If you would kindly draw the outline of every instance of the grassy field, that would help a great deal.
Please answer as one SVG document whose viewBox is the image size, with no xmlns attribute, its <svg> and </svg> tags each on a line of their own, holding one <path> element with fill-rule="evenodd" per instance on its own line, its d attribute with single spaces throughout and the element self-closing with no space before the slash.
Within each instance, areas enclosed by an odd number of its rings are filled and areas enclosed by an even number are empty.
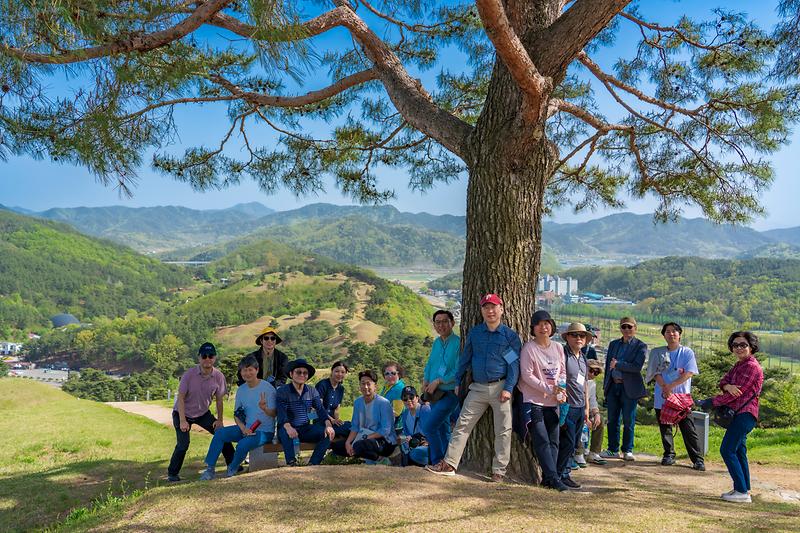
<svg viewBox="0 0 800 533">
<path fill-rule="evenodd" d="M 725 506 L 713 496 L 728 489 L 729 480 L 717 452 L 722 431 L 712 430 L 708 477 L 698 484 L 698 474 L 686 468 L 665 469 L 663 482 L 652 483 L 653 468 L 661 468 L 644 457 L 631 469 L 618 460 L 602 470 L 595 467 L 579 473 L 588 490 L 596 496 L 588 506 L 587 494 L 557 495 L 532 486 L 492 486 L 476 478 L 462 477 L 444 481 L 415 468 L 403 469 L 358 466 L 285 469 L 262 472 L 207 484 L 195 482 L 210 437 L 195 432 L 183 474 L 191 482 L 161 487 L 166 464 L 174 444 L 173 428 L 94 402 L 75 399 L 51 387 L 27 381 L 0 378 L 0 407 L 4 415 L 0 422 L 5 445 L 0 449 L 0 531 L 23 531 L 46 528 L 69 531 L 99 530 L 195 531 L 199 529 L 231 531 L 259 531 L 272 526 L 290 530 L 434 530 L 452 527 L 461 530 L 579 530 L 592 523 L 590 530 L 609 531 L 624 528 L 634 531 L 670 530 L 666 525 L 653 526 L 649 512 L 636 507 L 632 514 L 609 503 L 623 497 L 626 504 L 677 511 L 690 500 L 695 511 L 681 515 L 687 529 L 725 531 L 736 520 L 736 530 L 790 531 L 800 518 L 800 506 L 780 503 L 763 483 L 753 489 L 759 496 L 752 507 Z M 800 463 L 800 429 L 754 431 L 749 441 L 749 454 L 756 479 L 784 480 L 800 492 L 800 482 L 795 473 Z M 660 455 L 657 427 L 637 425 L 636 451 Z M 379 512 L 378 507 L 412 510 L 392 513 Z M 566 522 L 552 522 L 559 514 L 570 515 Z M 435 504 L 420 508 L 421 497 Z M 350 417 L 350 408 L 342 408 L 342 418 Z M 295 506 L 301 497 L 310 505 Z M 597 509 L 598 515 L 589 515 L 587 509 Z M 213 501 L 208 499 L 209 488 L 213 488 Z"/>
<path fill-rule="evenodd" d="M 32 530 L 66 518 L 71 514 L 80 515 L 95 502 L 112 501 L 121 495 L 158 485 L 164 477 L 167 463 L 175 444 L 174 429 L 141 417 L 131 415 L 100 403 L 77 399 L 52 387 L 27 380 L 0 379 L 0 432 L 3 436 L 3 444 L 0 448 L 0 531 Z M 184 469 L 200 470 L 200 460 L 207 449 L 210 437 L 193 433 L 191 446 Z"/>
</svg>

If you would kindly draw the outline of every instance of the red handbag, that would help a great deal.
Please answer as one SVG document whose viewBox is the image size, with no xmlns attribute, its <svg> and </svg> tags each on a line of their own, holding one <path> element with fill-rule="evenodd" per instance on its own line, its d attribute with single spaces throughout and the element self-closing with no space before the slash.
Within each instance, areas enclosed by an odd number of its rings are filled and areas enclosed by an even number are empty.
<svg viewBox="0 0 800 533">
<path fill-rule="evenodd" d="M 694 403 L 691 394 L 683 393 L 671 393 L 665 400 L 660 412 L 660 423 L 667 425 L 676 425 L 689 416 L 692 410 Z"/>
</svg>

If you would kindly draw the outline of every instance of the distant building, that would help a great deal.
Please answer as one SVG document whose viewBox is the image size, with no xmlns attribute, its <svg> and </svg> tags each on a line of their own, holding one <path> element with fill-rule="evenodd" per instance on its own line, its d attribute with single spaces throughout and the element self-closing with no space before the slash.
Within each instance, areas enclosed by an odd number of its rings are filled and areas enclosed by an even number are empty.
<svg viewBox="0 0 800 533">
<path fill-rule="evenodd" d="M 76 324 L 80 324 L 79 320 L 75 316 L 71 314 L 66 313 L 62 313 L 54 316 L 50 319 L 52 324 L 54 328 L 60 328 L 69 325 Z"/>
<path fill-rule="evenodd" d="M 23 346 L 23 344 L 4 341 L 0 341 L 0 355 L 6 356 L 9 355 L 15 355 L 19 353 Z"/>
<path fill-rule="evenodd" d="M 557 276 L 552 276 L 548 274 L 539 277 L 537 284 L 537 292 L 542 293 L 549 291 L 551 291 L 558 296 L 574 295 L 578 293 L 578 280 L 570 277 L 564 278 Z"/>
</svg>

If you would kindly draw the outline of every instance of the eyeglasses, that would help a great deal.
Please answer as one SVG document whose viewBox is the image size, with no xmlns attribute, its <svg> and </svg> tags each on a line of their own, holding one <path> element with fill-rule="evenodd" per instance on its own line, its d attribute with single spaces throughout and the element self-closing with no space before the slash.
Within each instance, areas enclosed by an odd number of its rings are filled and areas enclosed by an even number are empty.
<svg viewBox="0 0 800 533">
<path fill-rule="evenodd" d="M 566 334 L 571 337 L 586 338 L 586 334 L 585 333 L 580 333 L 572 332 Z"/>
<path fill-rule="evenodd" d="M 262 337 L 262 340 L 274 341 L 278 340 L 276 336 L 268 335 L 270 336 L 266 335 Z"/>
<path fill-rule="evenodd" d="M 384 376 L 393 376 L 398 374 L 398 372 L 396 371 L 385 371 L 384 374 Z"/>
<path fill-rule="evenodd" d="M 600 370 L 591 369 L 587 372 L 591 375 L 598 375 L 600 374 Z"/>
<path fill-rule="evenodd" d="M 733 349 L 741 349 L 749 347 L 749 343 L 744 342 L 740 342 L 738 343 L 734 343 L 731 345 Z"/>
<path fill-rule="evenodd" d="M 401 399 L 404 402 L 412 401 L 416 398 L 412 397 L 405 397 Z"/>
<path fill-rule="evenodd" d="M 444 319 L 446 320 L 435 320 L 434 323 L 436 325 L 441 325 L 450 324 L 450 320 L 448 319 Z"/>
<path fill-rule="evenodd" d="M 627 329 L 633 329 L 634 327 L 633 325 L 627 324 L 622 324 L 619 328 L 624 330 Z"/>
<path fill-rule="evenodd" d="M 299 375 L 308 375 L 308 371 L 306 370 L 297 369 L 293 371 L 294 374 Z"/>
<path fill-rule="evenodd" d="M 199 357 L 201 357 L 201 359 L 207 359 L 214 358 L 215 356 L 215 354 L 203 354 Z"/>
</svg>

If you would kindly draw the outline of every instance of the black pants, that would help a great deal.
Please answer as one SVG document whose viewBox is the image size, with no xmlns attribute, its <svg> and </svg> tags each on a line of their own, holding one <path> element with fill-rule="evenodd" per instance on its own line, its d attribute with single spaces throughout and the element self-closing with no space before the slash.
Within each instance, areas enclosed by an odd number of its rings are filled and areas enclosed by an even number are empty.
<svg viewBox="0 0 800 533">
<path fill-rule="evenodd" d="M 692 463 L 703 461 L 703 457 L 701 453 L 696 429 L 691 416 L 685 418 L 678 424 L 689 458 Z M 676 454 L 675 450 L 673 437 L 674 425 L 659 424 L 662 443 L 664 451 L 664 457 L 669 457 L 674 458 Z M 661 409 L 656 409 L 656 416 L 659 421 Z"/>
<path fill-rule="evenodd" d="M 174 426 L 176 433 L 177 443 L 173 452 L 168 469 L 168 475 L 173 476 L 177 476 L 180 471 L 190 444 L 190 431 L 181 431 L 179 414 L 177 410 L 173 410 L 172 417 Z M 213 435 L 215 430 L 213 425 L 216 419 L 209 410 L 201 416 L 196 418 L 186 417 L 187 422 L 189 423 L 190 429 L 192 424 L 198 425 Z M 223 445 L 222 453 L 227 466 L 233 461 L 234 449 L 232 443 L 228 442 Z"/>
<path fill-rule="evenodd" d="M 553 485 L 560 477 L 556 466 L 559 446 L 559 415 L 556 407 L 547 407 L 526 403 L 525 405 L 530 407 L 530 421 L 528 427 L 531 437 L 534 451 L 542 471 L 542 481 L 544 485 Z"/>
<path fill-rule="evenodd" d="M 352 444 L 355 454 L 354 456 L 369 460 L 376 461 L 382 457 L 387 457 L 393 453 L 396 447 L 396 444 L 391 444 L 382 437 L 375 439 L 363 439 L 354 441 Z M 331 443 L 331 449 L 333 453 L 345 457 L 349 457 L 345 447 L 346 441 L 340 440 Z"/>
</svg>

